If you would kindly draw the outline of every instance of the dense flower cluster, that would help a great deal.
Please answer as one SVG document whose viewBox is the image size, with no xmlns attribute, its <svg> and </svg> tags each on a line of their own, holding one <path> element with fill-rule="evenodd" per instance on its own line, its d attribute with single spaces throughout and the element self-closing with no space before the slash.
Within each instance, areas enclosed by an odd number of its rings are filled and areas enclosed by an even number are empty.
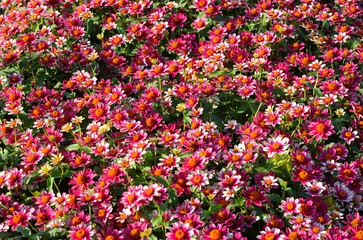
<svg viewBox="0 0 363 240">
<path fill-rule="evenodd" d="M 363 7 L 359 0 L 318 1 L 314 0 L 264 0 L 258 1 L 236 0 L 153 1 L 113 0 L 29 0 L 2 0 L 0 7 L 0 103 L 1 107 L 0 136 L 0 238 L 12 239 L 24 238 L 125 240 L 142 239 L 224 239 L 299 240 L 310 239 L 363 239 L 363 96 L 362 85 L 363 41 Z"/>
</svg>

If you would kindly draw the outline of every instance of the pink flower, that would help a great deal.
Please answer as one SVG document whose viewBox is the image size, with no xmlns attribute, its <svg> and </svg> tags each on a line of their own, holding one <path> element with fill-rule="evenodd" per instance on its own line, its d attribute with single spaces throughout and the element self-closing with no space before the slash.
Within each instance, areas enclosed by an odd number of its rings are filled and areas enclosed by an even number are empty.
<svg viewBox="0 0 363 240">
<path fill-rule="evenodd" d="M 284 154 L 288 148 L 289 147 L 288 142 L 289 144 L 289 139 L 285 137 L 284 138 L 281 136 L 277 136 L 279 137 L 269 139 L 265 144 L 265 146 L 263 149 L 268 155 L 269 158 L 271 158 L 275 156 L 275 154 Z"/>
<path fill-rule="evenodd" d="M 101 176 L 104 181 L 107 182 L 112 182 L 110 183 L 117 182 L 121 182 L 121 177 L 124 176 L 125 176 L 125 172 L 122 170 L 120 166 L 114 163 L 112 163 L 112 164 L 110 167 L 103 169 L 103 173 L 105 173 Z"/>
<path fill-rule="evenodd" d="M 209 240 L 226 240 L 227 238 L 228 230 L 229 229 L 221 224 L 216 225 L 214 224 L 210 224 L 207 228 L 203 230 L 202 237 L 202 239 Z"/>
<path fill-rule="evenodd" d="M 107 222 L 111 220 L 113 216 L 111 213 L 113 209 L 111 205 L 102 204 L 99 206 L 95 206 L 93 209 L 93 214 L 92 216 L 95 222 L 101 223 L 103 225 Z"/>
<path fill-rule="evenodd" d="M 349 190 L 349 188 L 343 183 L 335 182 L 333 190 L 334 196 L 337 197 L 338 201 L 344 202 L 348 202 L 352 201 L 352 200 L 354 196 L 354 192 Z"/>
<path fill-rule="evenodd" d="M 83 170 L 76 173 L 73 173 L 72 177 L 69 182 L 70 185 L 76 185 L 72 187 L 75 191 L 83 191 L 88 188 L 95 182 L 92 180 L 97 174 L 90 169 L 83 169 Z"/>
<path fill-rule="evenodd" d="M 284 239 L 283 235 L 280 234 L 280 229 L 267 227 L 263 230 L 265 231 L 261 231 L 261 235 L 258 235 L 257 238 L 261 240 L 268 240 L 272 239 L 277 240 L 282 240 Z"/>
<path fill-rule="evenodd" d="M 308 127 L 309 127 L 310 132 L 309 134 L 316 137 L 316 141 L 318 141 L 321 139 L 327 140 L 329 136 L 333 134 L 335 131 L 332 129 L 335 127 L 331 126 L 331 121 L 327 119 L 322 119 L 318 118 L 316 121 L 310 122 Z"/>
<path fill-rule="evenodd" d="M 187 224 L 180 222 L 176 222 L 178 223 L 173 223 L 173 226 L 168 228 L 171 231 L 166 234 L 167 239 L 174 240 L 185 240 L 192 239 L 193 233 L 193 229 L 187 222 Z"/>
<path fill-rule="evenodd" d="M 341 135 L 339 136 L 346 141 L 349 146 L 354 140 L 354 139 L 359 138 L 358 133 L 358 131 L 353 131 L 353 130 L 350 126 L 348 129 L 345 127 L 343 127 L 341 131 L 339 131 Z"/>
<path fill-rule="evenodd" d="M 359 179 L 357 171 L 355 168 L 355 166 L 354 162 L 348 164 L 348 162 L 343 162 L 345 163 L 340 165 L 340 169 L 338 173 L 337 177 L 346 183 L 352 183 L 354 180 Z"/>
<path fill-rule="evenodd" d="M 137 209 L 139 209 L 139 207 L 147 203 L 146 199 L 143 197 L 141 192 L 142 188 L 138 192 L 138 188 L 129 186 L 127 191 L 122 194 L 121 202 L 125 205 L 124 206 L 131 210 L 135 207 Z"/>
<path fill-rule="evenodd" d="M 282 205 L 279 207 L 286 212 L 284 212 L 284 217 L 289 216 L 287 215 L 292 215 L 294 213 L 299 213 L 299 211 L 298 209 L 300 208 L 301 204 L 299 204 L 299 200 L 292 197 L 286 199 L 287 201 L 282 200 L 281 203 Z"/>
<path fill-rule="evenodd" d="M 11 230 L 14 231 L 18 226 L 22 226 L 24 227 L 28 226 L 28 222 L 32 219 L 32 214 L 35 210 L 34 208 L 30 208 L 27 206 L 22 205 L 20 206 L 19 207 L 19 211 L 15 211 L 11 214 L 7 215 L 7 218 L 9 219 L 5 220 L 5 222 L 6 224 L 12 226 Z"/>
<path fill-rule="evenodd" d="M 341 61 L 342 59 L 342 55 L 341 51 L 337 48 L 333 48 L 335 49 L 331 49 L 324 52 L 324 55 L 320 55 L 319 57 L 321 57 L 325 58 L 324 62 L 329 62 L 331 63 L 335 61 Z"/>
<path fill-rule="evenodd" d="M 196 28 L 198 31 L 204 29 L 208 23 L 208 19 L 205 17 L 198 17 L 192 24 L 195 30 Z"/>
<path fill-rule="evenodd" d="M 55 199 L 55 197 L 54 193 L 50 192 L 48 192 L 44 191 L 42 194 L 37 197 L 33 197 L 33 198 L 36 202 L 34 203 L 42 207 L 46 207 L 53 203 Z"/>
<path fill-rule="evenodd" d="M 6 176 L 5 183 L 6 181 L 6 186 L 10 189 L 18 188 L 19 187 L 23 187 L 23 179 L 25 176 L 26 175 L 22 169 L 18 170 L 17 168 L 10 168 L 12 169 L 8 169 Z"/>
<path fill-rule="evenodd" d="M 198 171 L 192 172 L 188 175 L 187 180 L 188 180 L 187 185 L 191 185 L 191 186 L 200 190 L 201 190 L 202 186 L 209 184 L 209 181 L 210 175 L 208 172 L 204 171 L 196 170 Z"/>
<path fill-rule="evenodd" d="M 96 121 L 100 121 L 101 123 L 105 123 L 105 120 L 108 115 L 108 114 L 110 107 L 102 103 L 98 103 L 95 107 L 90 109 L 88 113 L 91 114 L 88 116 Z"/>
<path fill-rule="evenodd" d="M 163 202 L 169 195 L 167 192 L 167 188 L 163 187 L 162 185 L 156 184 L 149 184 L 148 186 L 144 186 L 143 189 L 143 193 L 142 193 L 144 198 L 151 202 L 154 200 L 159 204 L 162 204 Z"/>
<path fill-rule="evenodd" d="M 70 234 L 67 236 L 72 240 L 92 240 L 92 237 L 95 233 L 94 229 L 93 231 L 91 225 L 87 225 L 83 223 L 79 224 L 79 225 L 71 227 Z"/>
<path fill-rule="evenodd" d="M 242 190 L 243 195 L 248 199 L 246 202 L 246 206 L 250 206 L 250 205 L 254 204 L 257 206 L 263 206 L 263 202 L 266 202 L 268 199 L 269 198 L 265 196 L 265 191 L 257 191 L 256 185 L 251 187 L 246 189 L 248 190 Z"/>
</svg>

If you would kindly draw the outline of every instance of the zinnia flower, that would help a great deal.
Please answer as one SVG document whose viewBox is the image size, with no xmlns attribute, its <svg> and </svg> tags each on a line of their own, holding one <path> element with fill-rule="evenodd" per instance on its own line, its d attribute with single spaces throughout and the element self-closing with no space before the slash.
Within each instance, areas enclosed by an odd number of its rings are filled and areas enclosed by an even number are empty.
<svg viewBox="0 0 363 240">
<path fill-rule="evenodd" d="M 335 128 L 331 125 L 331 121 L 327 119 L 320 119 L 320 118 L 316 120 L 318 121 L 310 122 L 309 126 L 310 131 L 310 135 L 316 137 L 316 141 L 319 141 L 322 137 L 322 139 L 327 140 L 329 136 L 333 134 L 335 131 L 332 129 Z"/>
</svg>

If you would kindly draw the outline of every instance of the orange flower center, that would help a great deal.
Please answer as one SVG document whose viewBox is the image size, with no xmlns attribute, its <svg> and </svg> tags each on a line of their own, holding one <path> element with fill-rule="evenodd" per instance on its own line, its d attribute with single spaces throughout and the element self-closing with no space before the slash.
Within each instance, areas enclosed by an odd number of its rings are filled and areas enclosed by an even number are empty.
<svg viewBox="0 0 363 240">
<path fill-rule="evenodd" d="M 179 229 L 181 230 L 177 230 L 175 233 L 175 237 L 178 239 L 183 239 L 185 235 L 186 234 L 182 231 L 184 230 Z"/>
<path fill-rule="evenodd" d="M 306 171 L 302 171 L 298 173 L 300 174 L 299 175 L 300 179 L 305 180 L 307 180 L 309 177 L 309 173 Z"/>
<path fill-rule="evenodd" d="M 357 239 L 359 240 L 363 240 L 363 231 L 361 230 L 359 231 L 357 231 L 356 236 Z"/>
<path fill-rule="evenodd" d="M 181 208 L 179 212 L 179 213 L 183 215 L 187 213 L 188 212 L 187 208 Z"/>
<path fill-rule="evenodd" d="M 41 198 L 41 202 L 43 202 L 45 204 L 49 202 L 50 198 L 50 196 L 46 195 Z"/>
<path fill-rule="evenodd" d="M 310 61 L 310 59 L 306 57 L 303 59 L 301 60 L 303 61 L 301 61 L 303 65 L 307 65 L 305 66 L 309 65 Z"/>
<path fill-rule="evenodd" d="M 115 240 L 115 237 L 111 235 L 109 235 L 104 239 L 107 240 Z"/>
<path fill-rule="evenodd" d="M 115 120 L 119 121 L 123 119 L 123 118 L 122 114 L 119 113 L 114 116 Z"/>
<path fill-rule="evenodd" d="M 212 240 L 216 240 L 221 239 L 222 235 L 221 231 L 220 231 L 216 229 L 215 229 L 211 231 L 209 235 L 209 236 Z"/>
<path fill-rule="evenodd" d="M 346 135 L 344 136 L 348 138 L 352 137 L 352 133 L 351 132 L 347 132 L 343 135 Z"/>
<path fill-rule="evenodd" d="M 188 161 L 188 165 L 191 167 L 195 167 L 197 165 L 198 161 L 197 159 L 193 158 L 192 158 Z"/>
<path fill-rule="evenodd" d="M 200 176 L 194 176 L 193 179 L 194 182 L 198 184 L 199 183 L 202 181 L 202 177 Z"/>
<path fill-rule="evenodd" d="M 357 218 L 353 220 L 352 220 L 350 224 L 351 224 L 352 227 L 355 227 L 360 225 L 361 223 L 359 219 Z"/>
<path fill-rule="evenodd" d="M 286 207 L 289 211 L 290 210 L 294 209 L 295 205 L 292 203 L 287 203 Z"/>
<path fill-rule="evenodd" d="M 288 237 L 289 237 L 289 240 L 299 240 L 299 236 L 298 233 L 294 231 L 295 232 L 291 232 Z"/>
<path fill-rule="evenodd" d="M 346 196 L 346 192 L 344 191 L 339 191 L 338 195 L 343 198 Z"/>
<path fill-rule="evenodd" d="M 77 176 L 76 180 L 77 184 L 85 184 L 87 179 L 85 175 L 83 174 L 81 174 Z"/>
<path fill-rule="evenodd" d="M 102 218 L 103 217 L 106 215 L 106 211 L 104 209 L 100 209 L 98 212 L 98 216 Z"/>
<path fill-rule="evenodd" d="M 256 192 L 258 191 L 253 191 L 250 193 L 250 197 L 249 198 L 253 200 L 259 200 L 261 197 L 260 193 Z"/>
<path fill-rule="evenodd" d="M 228 178 L 227 180 L 226 178 L 225 184 L 229 186 L 232 186 L 234 183 L 234 179 L 232 178 Z"/>
<path fill-rule="evenodd" d="M 12 217 L 14 218 L 12 219 L 15 224 L 18 224 L 23 221 L 24 217 L 23 215 L 19 214 L 16 215 Z"/>
<path fill-rule="evenodd" d="M 159 176 L 161 176 L 163 173 L 164 172 L 160 169 L 156 169 L 154 172 L 154 175 Z"/>
<path fill-rule="evenodd" d="M 95 113 L 96 116 L 99 117 L 103 116 L 105 111 L 101 108 L 100 108 L 96 110 Z"/>
<path fill-rule="evenodd" d="M 350 177 L 352 175 L 352 171 L 349 169 L 345 169 L 342 174 L 346 177 Z"/>
<path fill-rule="evenodd" d="M 272 149 L 276 151 L 277 150 L 280 148 L 280 144 L 276 142 L 274 144 L 273 142 Z"/>
<path fill-rule="evenodd" d="M 82 219 L 79 217 L 74 217 L 72 220 L 72 224 L 75 226 L 80 224 L 81 222 L 82 224 Z"/>
<path fill-rule="evenodd" d="M 165 160 L 165 164 L 168 165 L 173 165 L 174 163 L 175 162 L 173 158 L 169 158 Z"/>
<path fill-rule="evenodd" d="M 316 130 L 320 133 L 324 133 L 326 129 L 326 126 L 323 124 L 319 124 L 316 126 Z"/>
<path fill-rule="evenodd" d="M 184 179 L 178 179 L 176 183 L 175 182 L 175 187 L 179 189 L 182 189 L 186 187 L 186 183 Z"/>
<path fill-rule="evenodd" d="M 145 192 L 145 193 L 147 196 L 151 196 L 154 192 L 153 188 L 148 188 Z"/>
<path fill-rule="evenodd" d="M 265 235 L 265 239 L 267 240 L 271 240 L 275 239 L 275 235 L 273 233 L 269 233 Z"/>
<path fill-rule="evenodd" d="M 155 126 L 156 124 L 156 120 L 152 118 L 148 118 L 146 121 L 146 126 L 150 128 Z"/>
<path fill-rule="evenodd" d="M 335 54 L 333 50 L 329 50 L 326 55 L 327 57 L 327 58 L 331 59 L 335 57 Z"/>
<path fill-rule="evenodd" d="M 82 239 L 86 234 L 86 233 L 83 229 L 79 229 L 76 233 L 76 237 L 79 239 Z"/>
<path fill-rule="evenodd" d="M 329 83 L 328 85 L 328 89 L 332 91 L 337 89 L 337 85 L 334 83 Z"/>
<path fill-rule="evenodd" d="M 43 212 L 44 213 L 39 213 L 37 216 L 37 222 L 43 222 L 47 220 L 47 214 Z"/>
<path fill-rule="evenodd" d="M 252 133 L 251 131 L 250 137 L 253 139 L 257 137 L 258 136 L 258 132 L 257 131 L 253 131 Z"/>
<path fill-rule="evenodd" d="M 136 198 L 134 194 L 132 194 L 128 196 L 127 199 L 129 202 L 129 203 L 133 203 L 134 202 Z"/>
</svg>

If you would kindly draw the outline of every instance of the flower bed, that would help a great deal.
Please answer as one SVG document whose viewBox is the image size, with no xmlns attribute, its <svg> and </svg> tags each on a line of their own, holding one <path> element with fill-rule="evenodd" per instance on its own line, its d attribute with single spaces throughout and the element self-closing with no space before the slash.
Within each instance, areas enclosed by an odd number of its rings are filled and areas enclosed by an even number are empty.
<svg viewBox="0 0 363 240">
<path fill-rule="evenodd" d="M 0 87 L 1 91 L 0 172 L 0 239 L 154 239 L 266 239 L 363 239 L 362 193 L 363 165 L 363 97 L 362 83 L 363 43 L 363 6 L 356 0 L 317 1 L 313 0 L 290 1 L 194 0 L 175 2 L 171 1 L 91 0 L 82 1 L 38 0 L 2 0 L 0 11 Z"/>
</svg>

